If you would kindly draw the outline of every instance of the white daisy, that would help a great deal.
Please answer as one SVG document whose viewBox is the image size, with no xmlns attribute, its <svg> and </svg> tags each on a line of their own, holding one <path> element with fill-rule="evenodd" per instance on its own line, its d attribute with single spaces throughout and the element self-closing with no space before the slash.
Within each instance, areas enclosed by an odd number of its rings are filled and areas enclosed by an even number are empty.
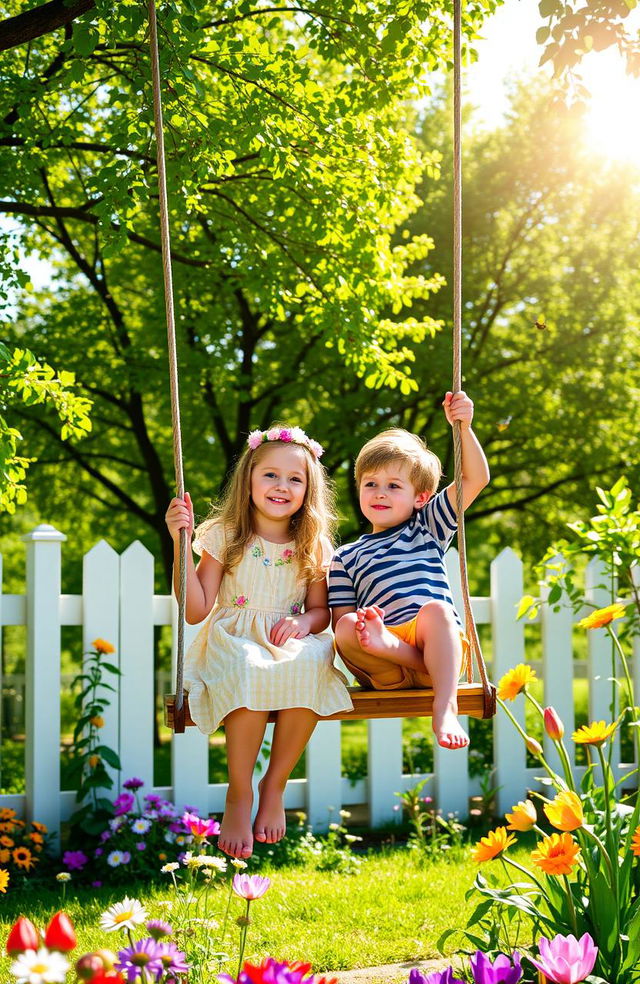
<svg viewBox="0 0 640 984">
<path fill-rule="evenodd" d="M 18 984 L 57 984 L 66 980 L 66 974 L 70 967 L 69 963 L 63 955 L 57 952 L 49 952 L 47 948 L 43 947 L 37 951 L 27 950 L 20 954 L 11 966 L 11 973 L 16 977 Z"/>
<path fill-rule="evenodd" d="M 58 882 L 67 882 L 71 880 L 71 873 L 63 871 L 58 873 L 55 877 Z"/>
<path fill-rule="evenodd" d="M 236 858 L 232 858 L 231 861 L 232 866 L 240 870 L 246 869 L 248 867 L 247 862 L 241 859 Z"/>
<path fill-rule="evenodd" d="M 134 929 L 136 925 L 141 925 L 148 918 L 148 914 L 139 900 L 126 897 L 123 901 L 110 906 L 100 917 L 100 927 L 107 932 L 125 929 Z"/>
<path fill-rule="evenodd" d="M 133 832 L 140 834 L 147 833 L 151 826 L 151 821 L 147 819 L 143 818 L 138 818 L 131 824 L 131 828 Z"/>
<path fill-rule="evenodd" d="M 213 868 L 222 873 L 226 872 L 227 868 L 227 863 L 225 859 L 218 857 L 214 857 L 206 855 L 201 855 L 198 860 L 201 867 L 206 867 Z"/>
<path fill-rule="evenodd" d="M 107 857 L 107 863 L 112 867 L 117 867 L 124 863 L 124 857 L 123 852 L 118 850 L 113 850 Z"/>
<path fill-rule="evenodd" d="M 160 869 L 162 873 L 168 873 L 172 872 L 176 870 L 180 867 L 179 863 L 175 862 L 171 862 L 166 864 Z M 171 905 L 174 903 L 168 902 L 158 903 L 158 904 L 167 905 Z"/>
</svg>

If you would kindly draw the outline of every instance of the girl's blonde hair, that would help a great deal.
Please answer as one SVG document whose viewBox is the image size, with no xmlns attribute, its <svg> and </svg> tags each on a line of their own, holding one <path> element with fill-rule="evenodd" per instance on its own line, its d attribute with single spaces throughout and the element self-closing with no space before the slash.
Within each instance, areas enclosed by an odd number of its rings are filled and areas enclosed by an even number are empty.
<svg viewBox="0 0 640 984">
<path fill-rule="evenodd" d="M 290 519 L 290 531 L 295 544 L 295 553 L 300 577 L 306 584 L 324 579 L 326 572 L 322 564 L 322 537 L 332 545 L 336 519 L 333 488 L 325 469 L 306 445 L 296 443 L 306 458 L 307 486 L 302 506 Z M 196 537 L 201 537 L 213 524 L 220 524 L 225 530 L 225 547 L 221 559 L 224 573 L 229 573 L 239 562 L 255 534 L 253 519 L 254 508 L 251 499 L 251 474 L 271 446 L 291 447 L 291 442 L 269 441 L 261 444 L 254 450 L 246 446 L 237 462 L 219 503 L 215 504 L 209 516 L 196 530 Z"/>
</svg>

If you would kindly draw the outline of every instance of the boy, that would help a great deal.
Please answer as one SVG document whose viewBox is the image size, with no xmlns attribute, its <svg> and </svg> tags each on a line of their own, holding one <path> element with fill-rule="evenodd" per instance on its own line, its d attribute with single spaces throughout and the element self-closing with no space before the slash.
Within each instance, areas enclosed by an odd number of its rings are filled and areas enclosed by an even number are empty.
<svg viewBox="0 0 640 984">
<path fill-rule="evenodd" d="M 417 436 L 400 429 L 390 429 L 367 442 L 358 455 L 354 469 L 362 512 L 372 525 L 372 532 L 338 549 L 330 566 L 329 599 L 337 649 L 354 676 L 364 685 L 377 690 L 434 687 L 432 726 L 439 745 L 456 750 L 470 742 L 457 717 L 457 689 L 464 647 L 468 646 L 455 608 L 444 564 L 444 554 L 457 528 L 455 484 L 436 494 L 441 474 L 440 461 Z M 489 482 L 489 470 L 485 455 L 471 427 L 474 406 L 464 392 L 447 393 L 443 405 L 448 422 L 461 421 L 463 506 L 467 508 Z"/>
</svg>

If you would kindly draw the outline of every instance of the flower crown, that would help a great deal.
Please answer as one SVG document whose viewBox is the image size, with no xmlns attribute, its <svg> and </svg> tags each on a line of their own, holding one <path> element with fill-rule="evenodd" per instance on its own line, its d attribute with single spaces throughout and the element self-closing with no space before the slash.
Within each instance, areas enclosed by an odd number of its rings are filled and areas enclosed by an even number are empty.
<svg viewBox="0 0 640 984">
<path fill-rule="evenodd" d="M 317 461 L 322 456 L 324 449 L 319 443 L 309 437 L 301 428 L 297 427 L 274 427 L 265 431 L 257 430 L 252 431 L 249 435 L 247 441 L 248 447 L 254 450 L 263 443 L 271 441 L 280 441 L 286 443 L 294 443 L 302 445 L 308 448 Z"/>
</svg>

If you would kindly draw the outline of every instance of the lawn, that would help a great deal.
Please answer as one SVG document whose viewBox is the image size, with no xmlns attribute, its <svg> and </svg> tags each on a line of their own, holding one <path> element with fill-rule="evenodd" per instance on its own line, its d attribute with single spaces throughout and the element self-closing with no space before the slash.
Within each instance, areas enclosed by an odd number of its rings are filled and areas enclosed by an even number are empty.
<svg viewBox="0 0 640 984">
<path fill-rule="evenodd" d="M 272 886 L 263 899 L 253 902 L 246 955 L 251 960 L 268 954 L 281 959 L 310 961 L 316 971 L 337 971 L 438 957 L 437 940 L 447 928 L 464 926 L 475 902 L 464 899 L 477 871 L 466 847 L 455 862 L 441 861 L 419 864 L 414 853 L 404 846 L 365 854 L 358 874 L 350 875 L 318 871 L 312 866 L 273 869 L 263 865 L 259 871 L 272 877 Z M 68 891 L 64 907 L 74 921 L 79 939 L 79 953 L 105 945 L 116 947 L 122 938 L 106 937 L 96 929 L 100 914 L 107 906 L 128 894 L 142 900 L 151 915 L 171 919 L 170 908 L 161 904 L 173 898 L 169 877 L 166 884 L 151 888 L 134 885 L 117 890 L 109 889 Z M 23 891 L 5 895 L 0 913 L 0 927 L 4 937 L 12 921 L 22 912 L 41 926 L 61 904 L 60 891 Z M 211 894 L 210 917 L 222 920 L 227 894 L 224 885 Z M 236 952 L 236 928 L 232 921 L 226 944 L 232 955 Z M 461 933 L 449 941 L 449 954 L 464 943 Z M 233 918 L 244 912 L 244 903 L 234 898 Z"/>
</svg>

